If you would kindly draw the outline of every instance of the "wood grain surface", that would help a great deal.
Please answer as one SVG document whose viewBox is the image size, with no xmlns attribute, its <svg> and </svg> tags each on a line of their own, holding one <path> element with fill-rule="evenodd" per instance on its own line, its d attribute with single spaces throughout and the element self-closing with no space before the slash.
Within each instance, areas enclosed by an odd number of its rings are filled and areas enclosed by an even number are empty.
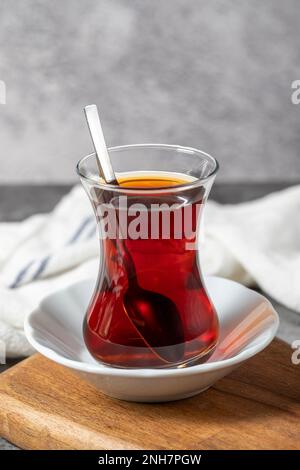
<svg viewBox="0 0 300 470">
<path fill-rule="evenodd" d="M 204 393 L 190 399 L 164 404 L 136 404 L 110 399 L 82 381 L 68 370 L 37 354 L 13 367 L 0 375 L 0 435 L 24 449 L 212 449 L 300 449 L 300 365 L 291 365 L 292 348 L 277 339 L 267 349 L 252 359 Z"/>
</svg>

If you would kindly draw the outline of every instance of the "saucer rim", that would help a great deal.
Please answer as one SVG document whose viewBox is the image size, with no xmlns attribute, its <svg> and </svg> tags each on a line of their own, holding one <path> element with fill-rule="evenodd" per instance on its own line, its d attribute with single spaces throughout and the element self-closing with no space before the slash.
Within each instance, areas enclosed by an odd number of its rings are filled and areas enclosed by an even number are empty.
<svg viewBox="0 0 300 470">
<path fill-rule="evenodd" d="M 39 306 L 27 315 L 24 322 L 24 331 L 27 339 L 34 349 L 49 359 L 59 364 L 81 372 L 90 373 L 97 375 L 125 377 L 130 378 L 157 378 L 203 374 L 238 365 L 254 356 L 263 350 L 271 343 L 275 336 L 279 326 L 279 316 L 269 300 L 263 295 L 235 281 L 218 276 L 203 276 L 206 278 L 212 278 L 235 284 L 248 291 L 254 292 L 256 296 L 260 298 L 262 302 L 265 302 L 272 316 L 272 323 L 267 329 L 268 336 L 258 344 L 247 349 L 247 351 L 243 348 L 239 353 L 231 358 L 221 360 L 208 363 L 199 364 L 184 368 L 163 368 L 159 369 L 151 368 L 121 368 L 113 367 L 103 364 L 93 364 L 66 358 L 51 348 L 43 345 L 33 337 L 36 328 L 32 326 L 31 321 L 32 317 L 45 314 L 41 307 L 42 302 L 49 298 L 66 291 L 71 290 L 77 285 L 91 281 L 91 277 L 71 284 L 63 288 L 44 297 Z"/>
</svg>

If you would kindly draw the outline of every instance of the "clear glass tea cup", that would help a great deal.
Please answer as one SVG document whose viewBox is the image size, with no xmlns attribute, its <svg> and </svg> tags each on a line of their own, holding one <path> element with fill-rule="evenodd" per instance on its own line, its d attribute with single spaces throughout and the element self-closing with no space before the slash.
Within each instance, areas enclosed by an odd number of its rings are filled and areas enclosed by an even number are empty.
<svg viewBox="0 0 300 470">
<path fill-rule="evenodd" d="M 207 360 L 214 350 L 218 339 L 218 320 L 216 311 L 206 291 L 199 261 L 201 218 L 204 206 L 218 169 L 218 163 L 213 157 L 199 150 L 172 145 L 150 144 L 141 144 L 110 148 L 109 152 L 119 185 L 106 184 L 100 176 L 95 153 L 81 159 L 77 166 L 77 171 L 93 207 L 99 230 L 100 244 L 99 272 L 96 286 L 85 316 L 83 328 L 85 342 L 89 351 L 98 361 L 111 366 L 127 368 L 149 368 L 182 367 Z"/>
</svg>

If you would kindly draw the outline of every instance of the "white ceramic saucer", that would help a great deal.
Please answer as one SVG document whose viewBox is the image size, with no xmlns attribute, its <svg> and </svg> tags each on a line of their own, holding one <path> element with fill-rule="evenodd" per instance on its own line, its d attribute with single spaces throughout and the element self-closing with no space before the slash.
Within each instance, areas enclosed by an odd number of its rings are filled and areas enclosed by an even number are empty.
<svg viewBox="0 0 300 470">
<path fill-rule="evenodd" d="M 245 361 L 265 348 L 275 336 L 279 323 L 278 315 L 265 297 L 233 281 L 215 277 L 206 277 L 205 284 L 218 313 L 220 324 L 220 337 L 218 346 L 211 358 L 204 364 L 178 369 L 124 369 L 108 367 L 97 363 L 88 352 L 83 341 L 82 330 L 83 317 L 94 286 L 94 280 L 83 281 L 70 286 L 45 298 L 37 309 L 28 316 L 25 322 L 25 333 L 32 346 L 42 354 L 52 360 L 69 368 L 107 395 L 124 400 L 142 402 L 165 402 L 190 397 L 205 390 Z"/>
</svg>

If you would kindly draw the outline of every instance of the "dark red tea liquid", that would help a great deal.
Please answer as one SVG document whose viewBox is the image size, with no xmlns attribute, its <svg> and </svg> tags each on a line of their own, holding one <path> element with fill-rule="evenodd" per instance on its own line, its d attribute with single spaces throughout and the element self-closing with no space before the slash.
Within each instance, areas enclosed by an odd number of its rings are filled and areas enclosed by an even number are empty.
<svg viewBox="0 0 300 470">
<path fill-rule="evenodd" d="M 128 194 L 128 209 L 132 204 L 141 203 L 146 207 L 144 216 L 147 220 L 147 237 L 134 239 L 122 234 L 122 239 L 111 239 L 107 238 L 102 240 L 102 263 L 96 288 L 84 321 L 84 337 L 88 350 L 98 360 L 106 364 L 121 367 L 169 367 L 183 365 L 193 362 L 206 360 L 215 348 L 218 336 L 218 321 L 216 313 L 203 285 L 201 274 L 198 265 L 198 254 L 196 250 L 187 248 L 189 243 L 194 243 L 196 236 L 188 239 L 184 234 L 179 238 L 175 231 L 176 211 L 183 211 L 185 206 L 189 206 L 194 232 L 201 216 L 205 192 L 203 187 L 187 187 L 177 191 L 172 191 L 172 187 L 186 183 L 190 180 L 171 173 L 166 176 L 157 174 L 123 177 L 118 180 L 120 186 L 124 188 L 126 195 L 126 188 L 138 188 L 149 189 L 148 194 L 136 195 Z M 164 238 L 161 219 L 153 216 L 153 204 L 165 204 L 169 207 L 175 204 L 177 208 L 170 211 L 170 230 L 168 238 Z M 118 195 L 113 191 L 106 191 L 104 203 L 113 204 L 116 208 L 116 220 L 120 221 L 122 209 L 117 205 Z M 149 298 L 153 307 L 157 306 L 160 313 L 157 317 L 149 309 Z M 171 190 L 161 193 L 154 190 L 169 186 Z M 99 190 L 99 204 L 103 204 L 103 192 Z M 138 308 L 138 315 L 132 313 L 131 306 Z M 128 216 L 128 225 L 133 220 L 134 216 Z M 173 305 L 173 309 L 169 309 L 169 303 Z"/>
</svg>

